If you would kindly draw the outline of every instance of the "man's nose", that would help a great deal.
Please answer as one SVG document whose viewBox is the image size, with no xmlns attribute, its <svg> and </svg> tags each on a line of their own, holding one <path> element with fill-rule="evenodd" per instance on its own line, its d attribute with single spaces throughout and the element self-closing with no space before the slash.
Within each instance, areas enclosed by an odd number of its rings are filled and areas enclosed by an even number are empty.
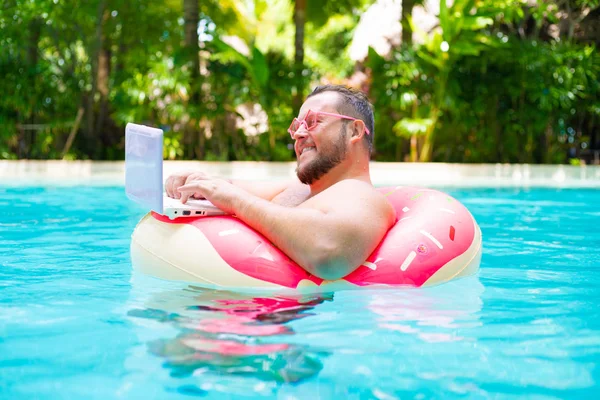
<svg viewBox="0 0 600 400">
<path fill-rule="evenodd" d="M 296 131 L 293 136 L 293 139 L 296 140 L 300 139 L 305 138 L 308 136 L 308 131 L 305 124 L 301 124 L 299 128 Z"/>
</svg>

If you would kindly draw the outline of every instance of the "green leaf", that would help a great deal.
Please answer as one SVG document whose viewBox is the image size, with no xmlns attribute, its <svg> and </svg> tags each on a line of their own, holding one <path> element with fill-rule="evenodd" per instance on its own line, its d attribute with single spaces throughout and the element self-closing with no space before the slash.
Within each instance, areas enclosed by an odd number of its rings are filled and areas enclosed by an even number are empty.
<svg viewBox="0 0 600 400">
<path fill-rule="evenodd" d="M 410 137 L 415 135 L 420 136 L 425 135 L 428 130 L 433 124 L 433 120 L 429 118 L 424 119 L 422 118 L 404 118 L 396 123 L 393 128 L 397 136 L 404 137 Z"/>
<path fill-rule="evenodd" d="M 385 59 L 381 56 L 370 46 L 369 46 L 368 50 L 367 63 L 370 69 L 377 70 L 381 68 L 385 63 Z"/>
<path fill-rule="evenodd" d="M 417 100 L 417 94 L 413 91 L 408 91 L 403 93 L 400 97 L 399 101 L 400 105 L 403 109 L 407 109 L 412 106 L 414 105 L 414 104 Z"/>
<path fill-rule="evenodd" d="M 493 19 L 488 17 L 474 16 L 467 16 L 463 18 L 463 29 L 468 30 L 473 30 L 473 31 L 482 29 L 493 24 Z"/>
<path fill-rule="evenodd" d="M 427 63 L 431 64 L 431 65 L 440 70 L 444 68 L 442 60 L 432 56 L 421 50 L 417 51 L 417 55 Z"/>
<path fill-rule="evenodd" d="M 466 41 L 462 41 L 454 44 L 450 47 L 450 52 L 457 55 L 479 55 L 482 49 L 482 46 L 475 43 L 471 43 Z"/>
<path fill-rule="evenodd" d="M 263 87 L 267 84 L 269 77 L 269 68 L 266 60 L 264 56 L 261 51 L 257 48 L 253 46 L 252 53 L 252 69 L 251 73 L 259 86 Z"/>
<path fill-rule="evenodd" d="M 440 26 L 442 29 L 444 36 L 444 38 L 447 33 L 449 33 L 451 27 L 449 25 L 448 10 L 446 2 L 446 0 L 440 0 L 440 9 L 439 14 Z"/>
</svg>

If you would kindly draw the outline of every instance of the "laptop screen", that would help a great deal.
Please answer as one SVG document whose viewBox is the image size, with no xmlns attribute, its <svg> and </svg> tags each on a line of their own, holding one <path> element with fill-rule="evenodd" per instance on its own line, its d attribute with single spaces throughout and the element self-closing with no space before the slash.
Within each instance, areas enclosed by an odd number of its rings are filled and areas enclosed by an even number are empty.
<svg viewBox="0 0 600 400">
<path fill-rule="evenodd" d="M 129 123 L 126 127 L 125 146 L 125 180 L 126 194 L 130 199 L 147 208 L 159 213 L 163 213 L 163 133 L 160 129 Z"/>
</svg>

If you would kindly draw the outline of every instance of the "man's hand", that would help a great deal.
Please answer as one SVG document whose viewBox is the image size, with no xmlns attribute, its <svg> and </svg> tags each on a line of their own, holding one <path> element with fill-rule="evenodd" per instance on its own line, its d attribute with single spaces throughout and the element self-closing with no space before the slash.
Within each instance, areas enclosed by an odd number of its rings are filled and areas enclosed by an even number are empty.
<svg viewBox="0 0 600 400">
<path fill-rule="evenodd" d="M 182 198 L 182 194 L 178 190 L 178 188 L 184 185 L 191 183 L 192 181 L 205 180 L 210 180 L 215 178 L 209 174 L 202 172 L 187 171 L 174 174 L 168 177 L 165 183 L 165 189 L 167 196 L 173 198 L 178 199 Z M 203 195 L 199 192 L 195 192 L 187 195 L 186 199 L 192 197 L 198 199 L 204 199 Z"/>
<path fill-rule="evenodd" d="M 248 196 L 247 192 L 225 180 L 212 178 L 203 178 L 192 180 L 188 177 L 185 185 L 177 188 L 180 195 L 181 202 L 185 204 L 189 198 L 193 195 L 197 198 L 201 198 L 209 200 L 216 206 L 222 210 L 230 214 L 236 214 L 236 206 L 239 202 L 237 201 L 243 196 Z"/>
<path fill-rule="evenodd" d="M 278 195 L 290 187 L 301 185 L 299 181 L 284 181 L 268 182 L 222 179 L 204 172 L 194 171 L 188 171 L 186 172 L 179 172 L 168 177 L 164 185 L 167 196 L 177 199 L 182 199 L 182 193 L 178 191 L 178 188 L 196 181 L 224 180 L 229 183 L 257 197 L 270 201 Z M 205 198 L 201 191 L 197 191 L 188 195 L 186 199 L 190 198 L 203 199 Z"/>
</svg>

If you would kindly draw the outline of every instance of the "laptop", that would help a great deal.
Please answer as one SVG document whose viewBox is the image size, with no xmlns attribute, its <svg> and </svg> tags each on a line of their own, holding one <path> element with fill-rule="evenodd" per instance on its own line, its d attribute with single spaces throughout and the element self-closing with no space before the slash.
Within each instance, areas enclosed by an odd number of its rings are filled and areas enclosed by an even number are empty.
<svg viewBox="0 0 600 400">
<path fill-rule="evenodd" d="M 163 130 L 138 124 L 128 123 L 126 127 L 125 146 L 125 183 L 126 193 L 129 198 L 139 204 L 159 214 L 167 216 L 172 219 L 183 217 L 194 217 L 218 215 L 224 215 L 224 212 L 207 200 L 189 199 L 185 205 L 180 200 L 168 197 L 164 191 L 163 182 Z"/>
</svg>

